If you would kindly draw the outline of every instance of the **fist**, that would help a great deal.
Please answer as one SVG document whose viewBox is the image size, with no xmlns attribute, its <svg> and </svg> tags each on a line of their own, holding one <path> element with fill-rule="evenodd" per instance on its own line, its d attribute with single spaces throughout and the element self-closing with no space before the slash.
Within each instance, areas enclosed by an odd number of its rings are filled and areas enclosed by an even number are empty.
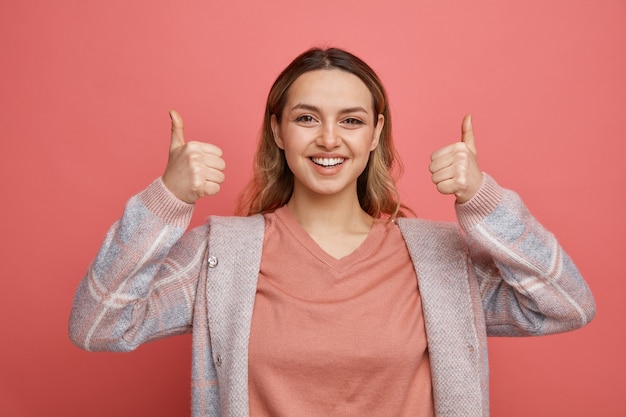
<svg viewBox="0 0 626 417">
<path fill-rule="evenodd" d="M 442 148 L 432 154 L 429 169 L 432 175 L 432 181 L 436 185 L 439 192 L 443 194 L 452 194 L 456 196 L 456 203 L 462 203 L 467 202 L 476 194 L 482 183 L 483 177 L 478 165 L 476 156 L 477 154 L 475 144 L 471 115 L 467 114 L 462 121 L 461 136 L 461 141 Z"/>
<path fill-rule="evenodd" d="M 194 203 L 201 197 L 217 194 L 225 178 L 224 172 L 225 162 L 222 158 L 222 152 L 220 148 L 211 144 L 191 141 L 187 143 L 184 138 L 184 127 L 182 117 L 174 110 L 170 110 L 171 124 L 171 141 L 168 162 L 162 180 L 166 187 L 179 199 L 188 203 Z"/>
</svg>

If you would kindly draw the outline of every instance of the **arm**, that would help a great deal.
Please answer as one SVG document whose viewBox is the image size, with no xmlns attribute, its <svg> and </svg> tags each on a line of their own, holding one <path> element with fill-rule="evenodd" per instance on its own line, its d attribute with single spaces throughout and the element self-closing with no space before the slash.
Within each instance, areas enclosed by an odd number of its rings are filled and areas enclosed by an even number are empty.
<svg viewBox="0 0 626 417">
<path fill-rule="evenodd" d="M 554 236 L 539 224 L 526 208 L 517 194 L 499 187 L 492 178 L 484 173 L 484 180 L 479 190 L 471 200 L 456 206 L 459 222 L 468 239 L 471 259 L 478 282 L 483 302 L 488 336 L 505 336 L 540 335 L 569 331 L 584 326 L 595 316 L 595 304 L 591 292 L 572 261 L 560 246 Z"/>
<path fill-rule="evenodd" d="M 483 303 L 488 335 L 514 336 L 519 335 L 538 335 L 561 332 L 581 327 L 589 322 L 595 316 L 595 305 L 592 294 L 573 263 L 560 246 L 554 236 L 542 227 L 526 208 L 517 194 L 499 187 L 494 180 L 479 170 L 471 115 L 466 115 L 461 125 L 461 141 L 442 148 L 432 154 L 430 168 L 432 179 L 441 193 L 455 195 L 457 216 L 469 242 L 470 257 L 475 270 Z"/>
<path fill-rule="evenodd" d="M 80 283 L 76 293 L 70 317 L 70 339 L 77 345 L 87 350 L 102 350 L 125 351 L 132 350 L 142 343 L 159 338 L 190 331 L 196 285 L 200 272 L 201 261 L 206 248 L 206 227 L 195 229 L 184 235 L 194 207 L 177 199 L 168 191 L 159 178 L 147 188 L 128 202 L 122 218 L 111 227 L 98 254 Z"/>
<path fill-rule="evenodd" d="M 172 110 L 170 114 L 172 120 L 171 141 L 167 166 L 162 177 L 129 201 L 121 219 L 112 226 L 95 260 L 89 268 L 77 290 L 70 318 L 70 338 L 75 344 L 88 350 L 132 350 L 141 343 L 166 336 L 190 331 L 197 283 L 206 246 L 206 226 L 184 234 L 192 215 L 193 205 L 197 199 L 219 192 L 225 166 L 220 148 L 207 143 L 184 141 L 183 122 L 179 114 Z"/>
</svg>

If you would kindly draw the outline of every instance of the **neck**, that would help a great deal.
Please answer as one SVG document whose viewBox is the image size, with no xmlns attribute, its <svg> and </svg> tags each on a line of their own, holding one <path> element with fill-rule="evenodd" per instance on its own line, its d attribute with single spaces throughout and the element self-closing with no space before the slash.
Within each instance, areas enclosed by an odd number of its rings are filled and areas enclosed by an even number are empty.
<svg viewBox="0 0 626 417">
<path fill-rule="evenodd" d="M 294 192 L 287 205 L 290 211 L 308 233 L 313 235 L 321 231 L 332 234 L 343 234 L 366 233 L 370 231 L 374 219 L 360 207 L 356 193 L 342 193 L 329 196 L 317 194 L 313 195 L 302 192 Z"/>
</svg>

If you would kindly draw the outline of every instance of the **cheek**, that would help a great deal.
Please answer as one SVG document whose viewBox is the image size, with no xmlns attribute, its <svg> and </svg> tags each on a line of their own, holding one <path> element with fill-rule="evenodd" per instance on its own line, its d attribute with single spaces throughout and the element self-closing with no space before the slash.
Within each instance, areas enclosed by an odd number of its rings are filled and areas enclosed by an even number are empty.
<svg viewBox="0 0 626 417">
<path fill-rule="evenodd" d="M 295 163 L 301 159 L 300 157 L 304 151 L 304 147 L 302 145 L 300 141 L 299 141 L 291 135 L 287 135 L 282 137 L 282 142 L 283 146 L 282 149 L 288 166 L 291 168 L 293 167 Z"/>
<path fill-rule="evenodd" d="M 313 129 L 304 129 L 292 126 L 281 128 L 283 148 L 287 151 L 296 152 L 301 152 L 314 141 L 314 133 Z"/>
<path fill-rule="evenodd" d="M 362 146 L 362 151 L 365 152 L 370 152 L 377 148 L 378 142 L 376 132 L 369 132 L 368 134 L 364 136 L 361 140 Z"/>
</svg>

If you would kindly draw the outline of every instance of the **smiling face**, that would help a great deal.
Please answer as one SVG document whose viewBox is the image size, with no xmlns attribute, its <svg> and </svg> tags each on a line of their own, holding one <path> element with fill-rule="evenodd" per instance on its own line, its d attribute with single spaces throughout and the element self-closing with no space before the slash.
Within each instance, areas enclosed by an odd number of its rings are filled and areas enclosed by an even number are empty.
<svg viewBox="0 0 626 417">
<path fill-rule="evenodd" d="M 356 181 L 367 165 L 370 152 L 376 148 L 384 122 L 384 117 L 374 113 L 371 93 L 363 82 L 356 76 L 348 72 L 336 69 L 308 71 L 295 80 L 288 90 L 287 99 L 279 122 L 276 117 L 272 116 L 272 129 L 277 146 L 284 150 L 287 163 L 294 175 L 294 196 L 303 193 L 322 195 L 353 193 L 356 198 Z"/>
</svg>

